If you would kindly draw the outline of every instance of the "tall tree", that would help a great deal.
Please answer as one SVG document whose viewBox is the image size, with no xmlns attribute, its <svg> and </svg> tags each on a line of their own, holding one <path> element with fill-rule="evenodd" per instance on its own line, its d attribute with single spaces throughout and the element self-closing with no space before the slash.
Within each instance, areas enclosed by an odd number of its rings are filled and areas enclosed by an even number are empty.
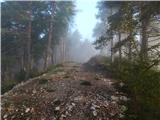
<svg viewBox="0 0 160 120">
<path fill-rule="evenodd" d="M 27 80 L 29 76 L 31 71 L 31 44 L 32 40 L 31 36 L 32 30 L 32 2 L 27 3 L 29 4 L 29 10 L 25 12 L 29 13 L 28 14 L 28 29 L 27 34 L 28 32 L 27 38 L 28 36 L 27 45 L 27 62 L 26 67 L 27 65 L 26 70 L 27 68 L 26 73 L 26 78 Z"/>
<path fill-rule="evenodd" d="M 51 1 L 51 16 L 49 24 L 49 28 L 48 39 L 46 49 L 45 65 L 45 69 L 47 69 L 49 64 L 49 60 L 51 57 L 51 42 L 53 39 L 53 23 L 54 19 L 55 9 L 56 5 L 55 7 L 55 1 Z"/>
<path fill-rule="evenodd" d="M 39 72 L 44 70 L 43 67 L 45 59 L 51 59 L 55 53 L 53 50 L 60 51 L 60 48 L 56 48 L 55 46 L 60 44 L 60 37 L 65 38 L 68 29 L 72 22 L 75 11 L 74 1 L 38 1 L 6 1 L 2 3 L 2 59 L 3 79 L 17 79 L 16 76 L 22 76 L 18 79 L 24 80 L 23 79 L 30 77 L 33 72 Z M 57 6 L 52 7 L 52 3 L 55 3 Z M 50 64 L 47 60 L 47 68 Z M 23 73 L 24 75 L 20 74 Z"/>
</svg>

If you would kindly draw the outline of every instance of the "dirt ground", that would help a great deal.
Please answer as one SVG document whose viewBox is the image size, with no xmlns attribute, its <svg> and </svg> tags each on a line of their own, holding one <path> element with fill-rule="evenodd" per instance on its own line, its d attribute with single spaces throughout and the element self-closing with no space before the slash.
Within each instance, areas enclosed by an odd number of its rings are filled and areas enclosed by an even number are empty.
<svg viewBox="0 0 160 120">
<path fill-rule="evenodd" d="M 26 82 L 16 86 L 10 91 L 1 96 L 2 103 L 1 104 L 2 120 L 118 120 L 124 116 L 122 112 L 123 112 L 124 106 L 118 104 L 120 94 L 114 88 L 112 83 L 116 82 L 113 79 L 107 78 L 107 74 L 98 70 L 100 72 L 96 72 L 98 68 L 90 67 L 89 66 L 76 63 L 66 63 L 61 65 L 47 73 L 33 79 L 31 79 Z"/>
</svg>

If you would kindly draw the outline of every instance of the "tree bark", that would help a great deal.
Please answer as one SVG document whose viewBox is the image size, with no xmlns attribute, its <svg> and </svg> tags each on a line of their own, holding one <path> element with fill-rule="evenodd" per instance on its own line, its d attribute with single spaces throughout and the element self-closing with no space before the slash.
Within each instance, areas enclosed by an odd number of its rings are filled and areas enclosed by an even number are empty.
<svg viewBox="0 0 160 120">
<path fill-rule="evenodd" d="M 115 61 L 114 60 L 113 51 L 113 36 L 111 39 L 111 62 Z"/>
<path fill-rule="evenodd" d="M 26 77 L 25 77 L 27 80 L 30 74 L 31 66 L 31 39 L 32 25 L 32 2 L 30 2 L 29 5 L 28 18 L 29 18 L 28 25 L 28 34 L 27 38 L 28 36 L 27 45 L 27 61 L 26 70 L 27 68 L 26 73 Z"/>
<path fill-rule="evenodd" d="M 146 31 L 147 33 L 147 20 L 143 20 L 142 23 L 142 32 L 141 45 L 141 56 L 143 60 L 147 60 L 148 56 L 147 50 L 148 46 L 148 39 Z"/>
<path fill-rule="evenodd" d="M 132 39 L 133 35 L 132 37 L 132 31 L 130 31 L 129 35 L 128 48 L 128 60 L 131 61 L 132 59 L 132 41 L 133 37 Z"/>
<path fill-rule="evenodd" d="M 114 60 L 113 51 L 113 31 L 111 31 L 111 62 L 115 61 Z M 111 7 L 111 11 L 110 15 L 112 16 L 113 12 L 112 14 L 113 10 L 112 12 L 112 5 Z"/>
<path fill-rule="evenodd" d="M 144 4 L 142 3 L 140 7 L 141 7 L 141 29 L 142 27 L 141 32 L 141 53 L 140 51 L 141 56 L 140 54 L 142 60 L 146 61 L 148 58 L 147 47 L 148 49 L 148 42 L 147 29 L 149 22 L 149 17 L 145 16 L 145 10 L 144 12 L 145 7 L 144 9 Z"/>
<path fill-rule="evenodd" d="M 122 55 L 121 47 L 118 48 L 119 54 L 119 61 L 121 61 Z M 121 34 L 122 33 L 118 32 L 119 39 L 118 40 L 120 44 L 121 41 Z"/>
<path fill-rule="evenodd" d="M 49 64 L 49 60 L 51 56 L 51 51 L 50 53 L 51 47 L 51 42 L 53 38 L 53 34 L 52 36 L 53 30 L 53 26 L 54 12 L 54 1 L 51 1 L 52 10 L 51 13 L 51 17 L 49 25 L 49 29 L 48 38 L 46 50 L 45 64 L 45 70 L 48 68 Z"/>
<path fill-rule="evenodd" d="M 61 63 L 65 62 L 64 61 L 64 57 L 63 44 L 63 38 L 61 38 L 60 43 L 60 55 Z"/>
</svg>

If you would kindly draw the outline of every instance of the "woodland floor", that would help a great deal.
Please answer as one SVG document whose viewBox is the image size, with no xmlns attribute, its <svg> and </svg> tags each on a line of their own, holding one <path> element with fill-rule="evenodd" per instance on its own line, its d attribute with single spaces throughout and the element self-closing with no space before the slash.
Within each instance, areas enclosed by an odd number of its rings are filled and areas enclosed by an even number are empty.
<svg viewBox="0 0 160 120">
<path fill-rule="evenodd" d="M 124 106 L 119 104 L 119 100 L 123 94 L 116 91 L 112 85 L 115 81 L 108 77 L 107 73 L 103 72 L 98 68 L 91 66 L 92 65 L 74 63 L 70 62 L 71 63 L 66 63 L 57 67 L 49 72 L 33 79 L 31 79 L 26 82 L 16 86 L 10 91 L 1 96 L 2 104 L 2 110 L 1 108 L 2 116 L 2 120 L 118 120 L 123 117 L 123 113 Z"/>
</svg>

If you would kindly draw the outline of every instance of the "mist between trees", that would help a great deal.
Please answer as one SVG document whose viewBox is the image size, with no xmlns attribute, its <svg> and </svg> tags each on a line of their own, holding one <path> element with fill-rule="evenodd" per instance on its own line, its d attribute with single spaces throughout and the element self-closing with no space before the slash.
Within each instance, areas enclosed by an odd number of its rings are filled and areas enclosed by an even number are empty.
<svg viewBox="0 0 160 120">
<path fill-rule="evenodd" d="M 6 1 L 1 3 L 1 32 L 2 38 L 1 42 L 2 46 L 1 48 L 2 54 L 1 61 L 2 59 L 2 78 L 2 93 L 12 89 L 13 86 L 20 82 L 39 75 L 46 72 L 55 65 L 70 61 L 82 63 L 86 62 L 93 56 L 99 54 L 104 55 L 104 67 L 112 73 L 115 79 L 117 79 L 117 83 L 122 82 L 124 83 L 124 87 L 119 89 L 130 97 L 132 99 L 127 103 L 126 120 L 159 120 L 160 116 L 160 73 L 159 69 L 160 57 L 160 2 L 156 1 L 141 2 L 135 1 L 101 1 L 97 3 L 98 12 L 96 17 L 99 21 L 95 27 L 93 36 L 96 38 L 94 44 L 98 50 L 95 50 L 93 43 L 86 39 L 86 40 L 81 41 L 81 36 L 77 29 L 71 33 L 71 28 L 73 27 L 74 17 L 77 12 L 74 1 Z"/>
<path fill-rule="evenodd" d="M 49 66 L 62 63 L 66 61 L 86 62 L 90 57 L 96 54 L 95 50 L 92 44 L 89 40 L 84 40 L 84 42 L 80 41 L 81 37 L 78 31 L 71 32 L 71 28 L 73 27 L 74 16 L 77 12 L 75 4 L 73 1 L 60 1 L 62 2 L 54 1 L 6 1 L 1 4 L 2 20 L 2 84 L 8 81 L 12 81 L 14 83 L 8 82 L 15 85 L 17 80 L 22 81 L 27 79 L 38 75 L 48 70 Z"/>
</svg>

